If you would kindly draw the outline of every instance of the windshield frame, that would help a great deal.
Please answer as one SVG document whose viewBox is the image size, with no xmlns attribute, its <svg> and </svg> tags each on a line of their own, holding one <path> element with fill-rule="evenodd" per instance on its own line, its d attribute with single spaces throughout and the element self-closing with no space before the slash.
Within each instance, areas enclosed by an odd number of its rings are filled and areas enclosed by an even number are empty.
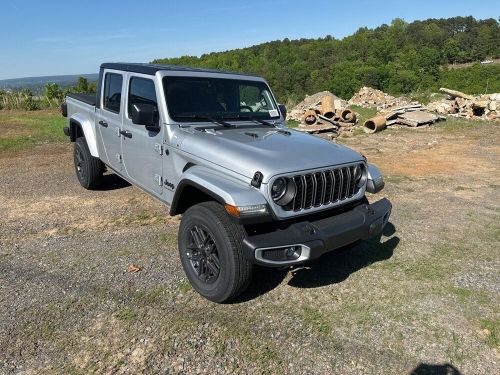
<svg viewBox="0 0 500 375">
<path fill-rule="evenodd" d="M 174 116 L 171 112 L 168 101 L 167 89 L 169 79 L 175 78 L 209 79 L 235 81 L 246 83 L 250 85 L 263 85 L 268 92 L 270 101 L 277 112 L 276 116 L 267 115 L 262 117 L 257 114 L 260 112 L 236 112 L 232 111 L 224 112 L 214 112 L 210 111 L 205 113 L 199 111 L 197 114 L 227 121 L 239 123 L 244 123 L 253 122 L 255 125 L 255 121 L 248 119 L 233 117 L 223 118 L 228 115 L 238 115 L 258 117 L 265 121 L 281 121 L 281 112 L 273 93 L 268 84 L 262 77 L 246 75 L 236 73 L 232 74 L 222 73 L 175 72 L 178 74 L 162 74 L 161 79 L 163 96 L 168 118 L 173 122 L 178 123 L 187 123 L 195 125 L 212 122 L 206 119 L 190 117 L 183 118 Z"/>
</svg>

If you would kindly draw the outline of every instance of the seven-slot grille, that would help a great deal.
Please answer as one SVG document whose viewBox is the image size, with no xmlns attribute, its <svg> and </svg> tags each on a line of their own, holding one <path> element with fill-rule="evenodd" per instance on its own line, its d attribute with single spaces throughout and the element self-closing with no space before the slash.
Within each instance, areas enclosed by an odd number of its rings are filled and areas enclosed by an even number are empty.
<svg viewBox="0 0 500 375">
<path fill-rule="evenodd" d="M 286 210 L 300 211 L 333 203 L 353 197 L 359 190 L 354 178 L 355 165 L 339 168 L 320 171 L 291 177 L 296 185 L 296 194 L 292 202 L 283 208 Z"/>
</svg>

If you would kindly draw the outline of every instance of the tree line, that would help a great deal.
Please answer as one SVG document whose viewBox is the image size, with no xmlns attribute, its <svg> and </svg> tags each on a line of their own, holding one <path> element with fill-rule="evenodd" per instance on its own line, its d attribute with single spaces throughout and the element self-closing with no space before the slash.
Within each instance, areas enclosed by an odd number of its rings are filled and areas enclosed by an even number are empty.
<svg viewBox="0 0 500 375">
<path fill-rule="evenodd" d="M 479 65 L 480 60 L 500 58 L 500 29 L 498 20 L 493 19 L 477 20 L 472 17 L 454 17 L 446 19 L 431 19 L 408 23 L 401 19 L 394 19 L 390 25 L 385 24 L 373 29 L 362 27 L 352 35 L 339 40 L 329 35 L 318 39 L 283 40 L 270 42 L 246 48 L 194 56 L 157 59 L 153 63 L 184 65 L 258 74 L 266 78 L 280 100 L 292 102 L 302 99 L 304 95 L 327 89 L 340 97 L 348 99 L 363 86 L 370 86 L 395 95 L 430 91 L 434 91 L 441 85 L 448 86 L 474 94 L 496 91 L 500 91 L 500 65 Z M 478 62 L 475 66 L 459 69 L 449 69 L 448 64 Z"/>
<path fill-rule="evenodd" d="M 64 88 L 56 83 L 47 83 L 44 87 L 44 93 L 40 96 L 35 96 L 32 91 L 28 89 L 14 90 L 15 91 L 0 90 L 0 109 L 8 109 L 33 110 L 58 107 L 68 92 L 81 93 L 92 93 L 96 92 L 96 82 L 89 82 L 87 78 L 83 77 L 79 77 L 77 81 L 76 85 Z"/>
</svg>

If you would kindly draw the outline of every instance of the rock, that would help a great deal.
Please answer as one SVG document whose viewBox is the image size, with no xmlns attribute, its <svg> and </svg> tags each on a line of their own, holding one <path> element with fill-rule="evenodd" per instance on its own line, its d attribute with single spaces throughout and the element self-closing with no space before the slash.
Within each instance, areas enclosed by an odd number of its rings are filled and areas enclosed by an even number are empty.
<svg viewBox="0 0 500 375">
<path fill-rule="evenodd" d="M 394 97 L 380 90 L 368 87 L 362 87 L 348 102 L 349 105 L 358 105 L 364 107 L 371 108 L 375 108 L 379 111 L 392 108 L 404 106 L 412 104 L 419 104 L 416 102 L 412 102 L 410 98 L 404 97 Z"/>
</svg>

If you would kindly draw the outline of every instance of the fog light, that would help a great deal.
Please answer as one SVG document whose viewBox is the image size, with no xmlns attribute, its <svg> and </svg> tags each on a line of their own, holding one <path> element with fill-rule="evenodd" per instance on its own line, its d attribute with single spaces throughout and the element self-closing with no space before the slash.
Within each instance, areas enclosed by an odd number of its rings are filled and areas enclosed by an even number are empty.
<svg viewBox="0 0 500 375">
<path fill-rule="evenodd" d="M 300 246 L 294 246 L 285 249 L 285 254 L 288 260 L 295 260 L 299 258 L 301 254 L 302 250 Z"/>
</svg>

